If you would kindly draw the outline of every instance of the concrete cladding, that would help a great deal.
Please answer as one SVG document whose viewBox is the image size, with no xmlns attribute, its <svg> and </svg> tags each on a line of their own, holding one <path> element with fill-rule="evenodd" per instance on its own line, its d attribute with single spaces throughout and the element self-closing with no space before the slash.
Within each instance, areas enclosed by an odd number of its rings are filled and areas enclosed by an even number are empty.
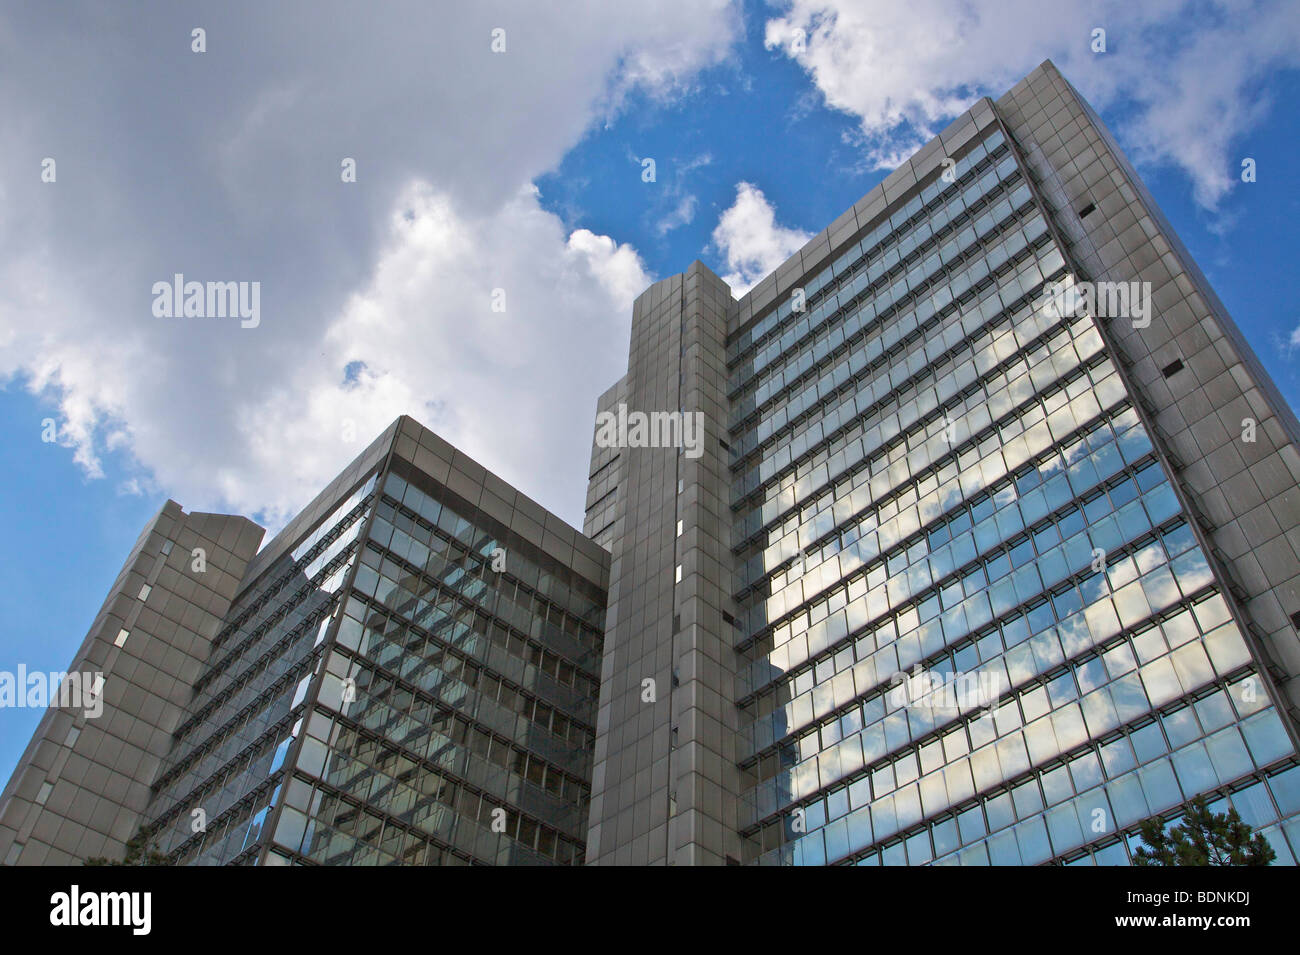
<svg viewBox="0 0 1300 955">
<path fill-rule="evenodd" d="M 70 865 L 95 856 L 121 857 L 150 800 L 150 783 L 170 751 L 171 735 L 185 713 L 191 690 L 247 566 L 263 537 L 263 529 L 243 517 L 185 512 L 170 500 L 141 533 L 67 673 L 102 673 L 102 708 L 49 706 L 0 799 L 0 854 L 7 864 Z"/>
</svg>

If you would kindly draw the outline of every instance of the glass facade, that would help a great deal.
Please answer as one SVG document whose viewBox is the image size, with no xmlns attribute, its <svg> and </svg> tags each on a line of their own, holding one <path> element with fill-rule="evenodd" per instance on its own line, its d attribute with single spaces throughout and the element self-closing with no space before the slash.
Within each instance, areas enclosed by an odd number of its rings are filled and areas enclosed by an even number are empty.
<svg viewBox="0 0 1300 955">
<path fill-rule="evenodd" d="M 152 813 L 162 850 L 185 864 L 343 864 L 347 865 L 576 864 L 583 858 L 605 597 L 601 588 L 402 459 L 393 456 L 332 511 L 302 543 L 281 557 L 236 600 L 196 689 L 192 715 L 176 732 L 173 754 L 158 780 Z"/>
<path fill-rule="evenodd" d="M 738 815 L 747 861 L 762 864 L 1023 864 L 1127 861 L 1135 824 L 1204 792 L 1254 818 L 1285 864 L 1300 850 L 1294 750 L 1167 471 L 1094 321 L 1073 296 L 1049 297 L 1045 285 L 1073 281 L 1044 211 L 1003 131 L 995 123 L 956 160 L 951 183 L 939 175 L 822 271 L 802 277 L 803 309 L 793 295 L 728 338 L 733 545 L 738 562 L 733 595 L 742 612 L 736 695 L 743 717 L 739 753 L 745 788 Z M 980 699 L 899 693 L 919 673 L 934 685 L 995 687 Z"/>
<path fill-rule="evenodd" d="M 158 833 L 158 847 L 181 863 L 207 865 L 254 863 L 258 857 L 263 829 L 283 790 L 285 756 L 304 711 L 305 694 L 320 664 L 324 644 L 358 550 L 358 543 L 375 500 L 373 475 L 293 550 L 284 554 L 233 602 L 226 624 L 213 642 L 207 667 L 195 685 L 189 715 L 173 735 L 173 749 L 154 783 L 155 796 L 148 815 Z"/>
</svg>

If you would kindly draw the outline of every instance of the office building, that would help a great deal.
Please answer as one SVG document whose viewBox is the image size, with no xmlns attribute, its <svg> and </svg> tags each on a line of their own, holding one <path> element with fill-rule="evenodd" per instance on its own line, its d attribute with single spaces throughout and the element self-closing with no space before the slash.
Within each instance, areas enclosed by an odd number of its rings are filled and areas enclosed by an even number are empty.
<svg viewBox="0 0 1300 955">
<path fill-rule="evenodd" d="M 599 413 L 703 412 L 708 433 L 702 455 L 594 441 L 585 531 L 612 551 L 587 862 L 607 864 L 1127 864 L 1137 824 L 1205 793 L 1218 811 L 1230 803 L 1291 863 L 1300 849 L 1300 769 L 1296 765 L 1300 659 L 1300 426 L 1102 123 L 1049 62 L 995 102 L 984 98 L 740 299 L 702 263 L 653 285 L 635 303 L 627 374 L 600 399 Z"/>
<path fill-rule="evenodd" d="M 403 416 L 259 552 L 262 529 L 243 518 L 190 514 L 171 501 L 145 531 L 76 660 L 105 674 L 102 720 L 50 709 L 0 801 L 0 852 L 10 864 L 61 864 L 96 856 L 121 858 L 127 841 L 143 824 L 151 829 L 155 847 L 179 864 L 572 864 L 583 859 L 608 558 L 602 549 L 409 418 Z"/>
</svg>

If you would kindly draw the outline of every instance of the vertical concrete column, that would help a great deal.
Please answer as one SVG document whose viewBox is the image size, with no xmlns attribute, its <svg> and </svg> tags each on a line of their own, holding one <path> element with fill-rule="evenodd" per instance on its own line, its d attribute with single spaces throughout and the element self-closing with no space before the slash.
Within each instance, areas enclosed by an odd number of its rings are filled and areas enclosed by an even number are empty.
<svg viewBox="0 0 1300 955">
<path fill-rule="evenodd" d="M 685 273 L 654 284 L 635 302 L 628 373 L 621 387 L 606 394 L 600 410 L 615 413 L 682 413 L 682 440 L 677 447 L 622 446 L 618 449 L 620 473 L 617 502 L 623 532 L 613 538 L 610 582 L 587 861 L 618 864 L 720 864 L 740 857 L 735 802 L 738 784 L 735 761 L 734 632 L 725 620 L 731 588 L 730 523 L 727 508 L 725 337 L 731 290 L 698 261 Z M 609 449 L 597 449 L 592 461 L 610 459 Z M 702 418 L 702 435 L 694 424 Z"/>
</svg>

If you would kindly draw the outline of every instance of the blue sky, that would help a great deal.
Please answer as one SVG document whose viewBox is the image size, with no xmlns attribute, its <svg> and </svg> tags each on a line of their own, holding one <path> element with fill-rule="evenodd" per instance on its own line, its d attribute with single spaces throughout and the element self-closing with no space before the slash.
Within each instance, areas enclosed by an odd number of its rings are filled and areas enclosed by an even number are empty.
<svg viewBox="0 0 1300 955">
<path fill-rule="evenodd" d="M 65 668 L 141 527 L 170 495 L 188 509 L 245 512 L 275 529 L 397 414 L 411 413 L 553 510 L 579 523 L 594 398 L 624 372 L 630 300 L 648 283 L 700 259 L 739 287 L 780 261 L 885 176 L 892 165 L 980 95 L 998 95 L 1049 56 L 1113 127 L 1162 207 L 1293 407 L 1300 406 L 1297 222 L 1300 13 L 1286 3 L 1124 3 L 1008 2 L 994 15 L 951 0 L 742 3 L 669 0 L 632 6 L 582 5 L 557 20 L 523 5 L 489 4 L 452 17 L 400 3 L 362 24 L 340 4 L 145 5 L 70 4 L 59 19 L 40 3 L 0 12 L 0 580 L 0 670 Z M 179 272 L 201 280 L 261 281 L 264 307 L 259 328 L 150 315 L 151 284 Z M 40 716 L 33 710 L 0 709 L 0 775 L 7 776 Z M 1259 180 L 1242 184 L 1236 173 L 1243 156 L 1256 159 Z M 340 182 L 341 158 L 357 159 L 358 182 Z M 506 53 L 489 52 L 490 30 L 506 28 Z M 40 441 L 43 419 L 58 421 L 60 442 Z M 42 158 L 57 159 L 57 182 L 40 182 Z M 1107 29 L 1107 53 L 1090 50 L 1091 29 Z M 207 52 L 192 51 L 190 30 L 207 29 Z M 498 287 L 510 302 L 503 316 L 488 307 Z M 645 158 L 655 160 L 655 182 L 641 181 Z"/>
</svg>

